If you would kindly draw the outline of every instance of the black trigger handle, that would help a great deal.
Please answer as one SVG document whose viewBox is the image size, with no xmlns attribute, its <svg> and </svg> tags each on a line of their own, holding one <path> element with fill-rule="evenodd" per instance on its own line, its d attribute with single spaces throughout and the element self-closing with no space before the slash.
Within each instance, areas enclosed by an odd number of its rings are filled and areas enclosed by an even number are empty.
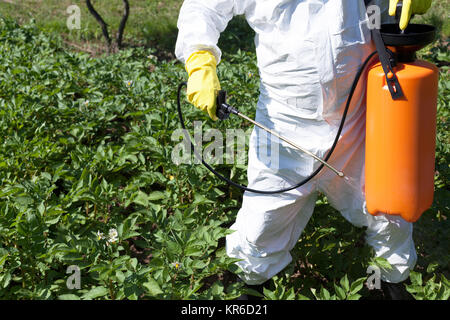
<svg viewBox="0 0 450 320">
<path fill-rule="evenodd" d="M 228 119 L 231 113 L 235 114 L 239 114 L 238 110 L 231 106 L 226 103 L 226 91 L 222 90 L 221 89 L 218 93 L 216 100 L 216 115 L 220 120 L 224 120 Z"/>
</svg>

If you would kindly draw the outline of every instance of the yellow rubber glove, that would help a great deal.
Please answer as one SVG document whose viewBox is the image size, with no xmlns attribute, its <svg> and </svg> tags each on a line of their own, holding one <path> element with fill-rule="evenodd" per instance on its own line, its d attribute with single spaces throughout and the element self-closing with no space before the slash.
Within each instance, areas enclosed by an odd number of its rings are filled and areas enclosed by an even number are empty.
<svg viewBox="0 0 450 320">
<path fill-rule="evenodd" d="M 213 54 L 208 51 L 199 51 L 190 55 L 185 64 L 186 70 L 188 73 L 189 77 L 187 85 L 187 97 L 188 101 L 201 110 L 208 113 L 211 119 L 215 121 L 218 119 L 216 115 L 216 100 L 217 94 L 220 89 L 220 84 L 217 76 L 216 69 L 217 62 Z"/>
<path fill-rule="evenodd" d="M 403 0 L 402 12 L 399 25 L 401 30 L 405 30 L 408 25 L 412 15 L 415 14 L 423 14 L 427 12 L 431 5 L 431 0 Z M 395 16 L 397 7 L 399 0 L 390 0 L 389 11 L 389 16 Z"/>
</svg>

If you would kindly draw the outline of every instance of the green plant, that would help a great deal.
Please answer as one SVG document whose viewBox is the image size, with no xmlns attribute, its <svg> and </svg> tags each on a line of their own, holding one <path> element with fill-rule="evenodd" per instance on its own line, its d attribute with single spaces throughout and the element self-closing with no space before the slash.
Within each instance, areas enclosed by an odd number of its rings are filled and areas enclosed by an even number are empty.
<svg viewBox="0 0 450 320">
<path fill-rule="evenodd" d="M 331 295 L 329 291 L 322 286 L 319 292 L 315 289 L 311 287 L 311 290 L 317 300 L 359 300 L 362 296 L 358 293 L 363 287 L 366 278 L 360 278 L 356 280 L 350 284 L 348 279 L 346 275 L 340 279 L 339 284 L 334 283 L 334 291 L 335 293 Z"/>
<path fill-rule="evenodd" d="M 446 277 L 442 273 L 441 277 L 441 281 L 436 282 L 437 278 L 436 274 L 432 274 L 434 275 L 426 281 L 423 281 L 421 273 L 415 272 L 411 272 L 410 278 L 412 283 L 406 287 L 408 292 L 412 294 L 416 300 L 448 300 L 450 297 L 450 283 Z"/>
</svg>

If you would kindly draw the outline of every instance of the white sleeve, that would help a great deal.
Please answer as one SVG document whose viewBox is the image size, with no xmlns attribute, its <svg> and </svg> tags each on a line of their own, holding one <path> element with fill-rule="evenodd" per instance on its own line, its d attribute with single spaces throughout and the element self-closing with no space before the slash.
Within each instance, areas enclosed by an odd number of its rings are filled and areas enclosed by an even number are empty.
<svg viewBox="0 0 450 320">
<path fill-rule="evenodd" d="M 200 50 L 208 50 L 212 52 L 216 58 L 218 64 L 221 58 L 221 50 L 217 45 L 221 32 L 224 31 L 228 23 L 232 18 L 234 14 L 234 0 L 185 0 L 180 10 L 177 26 L 179 31 L 175 49 L 175 55 L 183 64 L 193 52 Z"/>
</svg>

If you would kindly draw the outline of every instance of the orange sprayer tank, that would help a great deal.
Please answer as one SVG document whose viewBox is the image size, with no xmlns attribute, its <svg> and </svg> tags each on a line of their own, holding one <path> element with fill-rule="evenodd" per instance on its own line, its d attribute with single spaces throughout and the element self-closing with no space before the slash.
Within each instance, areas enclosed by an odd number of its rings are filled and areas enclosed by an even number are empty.
<svg viewBox="0 0 450 320">
<path fill-rule="evenodd" d="M 438 91 L 438 68 L 428 62 L 415 60 L 414 53 L 420 46 L 414 48 L 410 47 L 405 51 L 405 47 L 389 47 L 400 60 L 394 70 L 404 94 L 404 98 L 397 100 L 393 100 L 386 84 L 385 74 L 380 63 L 373 65 L 368 72 L 367 97 L 366 132 L 365 189 L 367 210 L 373 215 L 384 213 L 402 216 L 406 221 L 415 222 L 433 203 L 434 185 L 437 95 Z"/>
</svg>

